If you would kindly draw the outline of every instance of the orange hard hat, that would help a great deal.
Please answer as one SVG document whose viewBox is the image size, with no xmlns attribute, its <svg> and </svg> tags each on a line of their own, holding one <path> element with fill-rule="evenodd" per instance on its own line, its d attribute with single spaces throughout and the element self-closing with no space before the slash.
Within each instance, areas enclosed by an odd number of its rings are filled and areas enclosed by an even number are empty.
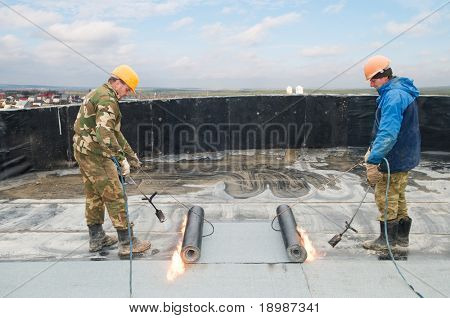
<svg viewBox="0 0 450 318">
<path fill-rule="evenodd" d="M 367 81 L 368 80 L 372 79 L 372 77 L 378 73 L 382 72 L 387 69 L 391 67 L 390 66 L 391 61 L 386 57 L 381 55 L 370 57 L 364 66 L 364 70 L 365 76 Z"/>
<path fill-rule="evenodd" d="M 130 66 L 126 65 L 119 65 L 113 70 L 111 74 L 115 76 L 127 84 L 134 93 L 136 93 L 135 90 L 139 82 L 139 78 L 137 74 Z"/>
</svg>

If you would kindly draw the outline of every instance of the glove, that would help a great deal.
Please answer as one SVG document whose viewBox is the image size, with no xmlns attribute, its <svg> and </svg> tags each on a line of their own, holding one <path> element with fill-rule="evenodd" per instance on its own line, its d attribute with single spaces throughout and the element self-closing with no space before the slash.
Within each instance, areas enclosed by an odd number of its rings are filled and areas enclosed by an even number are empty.
<svg viewBox="0 0 450 318">
<path fill-rule="evenodd" d="M 367 180 L 370 186 L 374 187 L 378 182 L 382 179 L 383 175 L 378 169 L 378 165 L 377 165 L 366 163 L 366 166 Z"/>
<path fill-rule="evenodd" d="M 120 162 L 121 168 L 121 172 L 123 176 L 128 176 L 130 173 L 130 165 L 127 160 L 126 158 L 124 159 Z"/>
<path fill-rule="evenodd" d="M 142 166 L 142 162 L 139 159 L 136 154 L 131 158 L 130 157 L 130 161 L 129 162 L 132 168 L 137 169 L 138 169 Z"/>
<path fill-rule="evenodd" d="M 368 158 L 370 155 L 371 151 L 370 147 L 369 147 L 365 155 L 364 156 L 364 162 L 367 163 Z"/>
</svg>

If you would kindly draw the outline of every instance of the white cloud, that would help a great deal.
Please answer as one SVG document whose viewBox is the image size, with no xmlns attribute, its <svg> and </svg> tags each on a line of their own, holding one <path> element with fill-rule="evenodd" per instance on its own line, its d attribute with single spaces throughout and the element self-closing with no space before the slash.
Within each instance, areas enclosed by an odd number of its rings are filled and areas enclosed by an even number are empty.
<svg viewBox="0 0 450 318">
<path fill-rule="evenodd" d="M 331 56 L 335 56 L 343 53 L 344 51 L 342 47 L 338 46 L 312 46 L 314 47 L 303 48 L 300 52 L 301 55 L 307 57 L 316 57 Z"/>
<path fill-rule="evenodd" d="M 186 56 L 183 56 L 175 61 L 175 62 L 169 65 L 169 68 L 182 69 L 187 70 L 185 69 L 190 69 L 196 66 L 196 63 L 190 58 Z"/>
<path fill-rule="evenodd" d="M 142 1 L 141 0 L 140 5 L 145 8 L 148 9 L 148 13 L 153 14 L 151 15 L 162 14 L 168 14 L 173 13 L 177 11 L 190 2 L 188 1 L 178 1 L 170 0 L 165 2 L 160 3 L 155 1 L 155 2 L 149 4 L 148 1 Z M 136 1 L 130 1 L 129 0 L 130 4 L 135 5 Z M 124 2 L 120 0 L 119 3 L 123 3 Z"/>
<path fill-rule="evenodd" d="M 127 42 L 127 37 L 130 33 L 130 30 L 117 26 L 113 22 L 95 21 L 88 22 L 83 21 L 67 24 L 57 24 L 53 25 L 48 28 L 49 32 L 88 59 L 92 61 L 107 71 L 116 65 L 125 63 L 132 64 L 134 58 L 136 53 L 134 44 Z M 65 69 L 75 66 L 86 69 L 95 69 L 95 65 L 89 65 L 87 61 L 70 50 L 61 43 L 45 36 L 42 41 L 35 45 L 30 51 L 30 59 L 42 67 L 45 65 L 60 66 Z"/>
<path fill-rule="evenodd" d="M 335 4 L 330 5 L 324 8 L 323 12 L 329 14 L 336 14 L 340 12 L 345 6 L 346 5 L 346 1 L 341 1 Z"/>
<path fill-rule="evenodd" d="M 112 22 L 98 21 L 80 21 L 69 24 L 55 24 L 49 27 L 48 32 L 69 45 L 73 45 L 88 51 L 94 51 L 98 50 L 102 51 L 108 49 L 121 41 L 121 39 L 125 38 L 130 34 L 130 30 L 116 25 Z"/>
<path fill-rule="evenodd" d="M 169 30 L 170 30 L 174 31 L 192 24 L 194 21 L 195 20 L 191 17 L 185 17 L 183 18 L 173 22 L 169 28 Z"/>
<path fill-rule="evenodd" d="M 438 61 L 442 63 L 446 63 L 443 65 L 447 65 L 444 67 L 447 69 L 447 73 L 449 73 L 450 69 L 449 64 L 450 66 L 450 58 L 447 56 L 443 57 L 438 58 Z"/>
<path fill-rule="evenodd" d="M 420 11 L 425 10 L 436 5 L 436 1 L 434 0 L 395 0 L 395 2 L 405 8 L 418 10 Z"/>
<path fill-rule="evenodd" d="M 9 34 L 0 37 L 0 60 L 5 60 L 10 62 L 14 60 L 18 60 L 26 57 L 26 52 L 20 39 L 13 35 Z"/>
<path fill-rule="evenodd" d="M 203 36 L 220 42 L 225 45 L 234 45 L 237 43 L 246 46 L 250 46 L 262 42 L 269 33 L 269 31 L 280 26 L 297 21 L 301 18 L 301 14 L 297 13 L 291 13 L 275 17 L 265 17 L 258 23 L 250 27 L 243 29 L 234 25 L 225 25 L 221 22 L 217 22 L 213 24 L 204 25 L 201 30 Z"/>
<path fill-rule="evenodd" d="M 60 74 L 67 74 L 81 73 L 78 78 L 80 82 L 92 81 L 82 74 L 85 72 L 94 73 L 96 77 L 103 78 L 106 76 L 104 72 L 108 73 L 116 66 L 120 64 L 128 64 L 134 67 L 137 63 L 136 53 L 132 45 L 128 44 L 118 45 L 100 50 L 92 50 L 88 52 L 85 50 L 78 50 L 85 58 L 82 57 L 69 50 L 61 44 L 55 41 L 45 41 L 35 47 L 27 59 L 34 64 L 33 74 L 36 76 L 44 69 L 49 68 L 53 70 L 59 70 L 60 75 L 54 75 L 52 80 L 58 79 L 64 82 L 64 76 Z M 103 69 L 103 71 L 99 69 L 96 65 Z M 95 65 L 90 63 L 91 60 Z"/>
<path fill-rule="evenodd" d="M 428 34 L 435 30 L 433 29 L 433 25 L 441 19 L 441 14 L 437 13 L 427 18 L 419 23 L 418 22 L 426 17 L 431 12 L 423 12 L 413 17 L 408 21 L 404 22 L 390 21 L 386 24 L 385 30 L 390 34 L 397 35 L 407 30 L 407 34 L 411 36 L 423 36 Z M 408 30 L 408 29 L 415 25 L 412 29 Z M 418 23 L 417 25 L 414 24 Z"/>
<path fill-rule="evenodd" d="M 377 49 L 383 46 L 384 44 L 383 42 L 379 41 L 372 41 L 374 42 L 369 43 L 369 47 L 375 49 Z"/>
<path fill-rule="evenodd" d="M 50 40 L 42 42 L 33 48 L 32 56 L 29 58 L 34 59 L 37 65 L 42 65 L 46 64 L 51 65 L 60 65 L 76 63 L 78 64 L 82 60 L 77 59 L 76 55 L 65 47 L 60 43 Z M 83 55 L 90 55 L 85 52 L 83 52 Z M 80 51 L 79 49 L 76 51 Z"/>
<path fill-rule="evenodd" d="M 119 0 L 97 1 L 88 0 L 68 1 L 40 0 L 37 5 L 35 1 L 29 1 L 34 6 L 38 5 L 43 9 L 49 11 L 53 11 L 57 10 L 71 16 L 76 20 L 80 19 L 84 20 L 89 19 L 108 19 L 112 18 L 119 19 L 140 19 L 153 16 L 166 15 L 172 14 L 177 12 L 195 1 L 196 0 L 167 0 L 163 1 L 157 0 Z"/>
<path fill-rule="evenodd" d="M 413 17 L 400 14 L 395 5 L 384 13 L 368 15 L 369 27 L 360 29 L 354 38 L 366 38 L 366 43 L 355 44 L 354 39 L 346 38 L 343 43 L 333 41 L 325 24 L 333 21 L 324 21 L 325 28 L 310 28 L 317 45 L 309 47 L 306 42 L 294 44 L 285 34 L 287 30 L 297 27 L 297 23 L 309 8 L 308 19 L 319 20 L 326 14 L 342 13 L 349 8 L 349 1 L 333 0 L 322 6 L 317 13 L 300 1 L 274 0 L 244 0 L 237 2 L 216 2 L 209 0 L 84 0 L 72 1 L 42 0 L 38 1 L 20 0 L 21 5 L 16 5 L 47 30 L 107 70 L 123 63 L 132 65 L 140 74 L 143 86 L 165 86 L 222 88 L 263 87 L 272 88 L 300 84 L 306 87 L 318 87 L 353 63 L 373 48 L 379 48 L 388 37 L 388 33 L 397 34 L 425 15 Z M 11 83 L 28 83 L 70 85 L 98 85 L 105 80 L 105 74 L 19 17 L 0 6 L 0 62 L 4 76 Z M 417 41 L 408 36 L 414 29 L 379 52 L 406 64 L 404 70 L 396 66 L 403 74 L 414 77 L 420 73 L 420 81 L 429 85 L 444 83 L 449 76 L 448 44 L 444 42 L 435 42 L 438 38 L 445 39 L 448 34 L 448 11 L 443 11 L 426 21 L 421 32 L 429 32 L 432 36 L 421 39 L 421 46 L 411 55 L 411 47 L 417 47 Z M 348 87 L 366 85 L 360 68 L 355 67 L 328 86 Z M 200 36 L 192 36 L 189 41 L 166 40 L 172 38 L 179 39 L 182 35 L 168 30 L 201 25 Z M 426 48 L 434 48 L 440 51 L 428 56 Z M 266 12 L 275 12 L 272 17 L 265 17 Z M 277 39 L 268 45 L 265 39 Z M 425 60 L 430 61 L 428 65 L 419 64 Z M 221 20 L 209 20 L 215 16 Z M 196 20 L 189 21 L 190 16 Z"/>
<path fill-rule="evenodd" d="M 211 38 L 215 38 L 220 36 L 224 34 L 226 30 L 226 29 L 222 23 L 221 22 L 217 22 L 217 23 L 206 25 L 203 26 L 201 31 L 203 36 Z"/>
<path fill-rule="evenodd" d="M 385 30 L 390 34 L 393 35 L 397 35 L 405 31 L 412 26 L 415 22 L 411 22 L 401 23 L 393 21 L 391 21 L 386 24 Z M 429 28 L 423 25 L 417 25 L 417 26 L 413 28 L 414 29 L 408 31 L 409 35 L 413 35 L 420 36 L 425 34 L 429 32 Z"/>
<path fill-rule="evenodd" d="M 9 34 L 6 35 L 1 37 L 0 38 L 0 44 L 1 44 L 3 48 L 14 48 L 19 46 L 20 42 L 20 41 L 16 36 Z"/>
<path fill-rule="evenodd" d="M 17 12 L 15 12 L 10 9 L 6 7 L 0 8 L 0 26 L 7 28 L 13 28 L 34 27 L 30 22 L 25 19 L 26 18 L 29 20 L 42 27 L 62 21 L 62 16 L 57 13 L 49 11 L 36 9 L 26 5 L 14 5 L 10 7 Z"/>
<path fill-rule="evenodd" d="M 231 7 L 225 7 L 222 9 L 222 13 L 224 14 L 228 14 L 233 13 L 235 9 Z"/>
<path fill-rule="evenodd" d="M 237 14 L 241 15 L 246 13 L 246 10 L 241 7 L 224 7 L 221 12 L 226 15 Z"/>
<path fill-rule="evenodd" d="M 379 12 L 375 12 L 370 15 L 370 18 L 374 20 L 379 21 L 386 19 L 387 15 L 384 11 L 377 11 Z"/>
<path fill-rule="evenodd" d="M 396 74 L 399 76 L 403 76 L 414 79 L 414 83 L 419 87 L 432 86 L 441 86 L 448 85 L 448 78 L 450 75 L 450 65 L 448 57 L 436 55 L 434 58 L 423 58 L 419 60 L 414 63 L 408 62 L 403 62 L 398 64 L 396 68 Z"/>
<path fill-rule="evenodd" d="M 137 50 L 137 46 L 134 44 L 129 43 L 129 44 L 120 45 L 117 50 L 118 55 L 121 56 L 132 56 L 133 53 Z"/>
<path fill-rule="evenodd" d="M 252 45 L 261 42 L 264 38 L 269 30 L 284 24 L 290 23 L 296 21 L 300 19 L 301 15 L 297 13 L 291 13 L 275 17 L 268 17 L 264 18 L 261 22 L 249 28 L 233 37 L 233 39 L 243 44 L 248 45 Z"/>
<path fill-rule="evenodd" d="M 420 57 L 424 58 L 431 57 L 433 55 L 433 51 L 428 49 L 423 49 L 417 52 L 417 53 Z"/>
</svg>

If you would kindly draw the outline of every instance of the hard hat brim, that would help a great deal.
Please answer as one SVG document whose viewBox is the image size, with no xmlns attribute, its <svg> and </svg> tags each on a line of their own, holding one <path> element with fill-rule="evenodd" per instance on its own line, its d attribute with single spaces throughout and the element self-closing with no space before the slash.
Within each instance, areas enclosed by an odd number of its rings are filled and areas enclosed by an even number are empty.
<svg viewBox="0 0 450 318">
<path fill-rule="evenodd" d="M 382 69 L 378 70 L 372 73 L 367 79 L 367 81 L 369 81 L 377 74 L 381 72 L 383 72 L 387 69 Z"/>
</svg>

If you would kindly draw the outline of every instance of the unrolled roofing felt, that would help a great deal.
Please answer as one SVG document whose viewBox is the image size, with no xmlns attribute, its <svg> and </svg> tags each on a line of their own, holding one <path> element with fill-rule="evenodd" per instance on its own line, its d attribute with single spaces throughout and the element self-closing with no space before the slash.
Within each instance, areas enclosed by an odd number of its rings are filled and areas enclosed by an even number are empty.
<svg viewBox="0 0 450 318">
<path fill-rule="evenodd" d="M 341 173 L 353 165 L 354 159 L 363 155 L 364 149 L 333 148 L 320 150 L 306 149 L 297 152 L 297 160 L 292 164 L 283 164 L 283 150 L 248 151 L 216 154 L 218 163 L 233 159 L 247 164 L 245 169 L 202 173 L 200 167 L 195 174 L 170 168 L 162 177 L 157 171 L 150 172 L 150 177 L 160 176 L 153 182 L 144 182 L 142 190 L 147 191 L 156 186 L 163 190 L 156 198 L 156 204 L 167 215 L 167 222 L 160 223 L 132 185 L 127 185 L 130 192 L 130 211 L 137 235 L 152 242 L 152 249 L 133 262 L 134 297 L 416 297 L 396 272 L 391 262 L 379 255 L 364 250 L 361 246 L 363 240 L 374 237 L 378 233 L 377 210 L 370 191 L 353 223 L 358 233 L 347 233 L 335 249 L 327 243 L 332 236 L 341 231 L 358 206 L 366 188 L 362 167 L 358 167 L 346 174 Z M 0 232 L 1 273 L 0 295 L 11 297 L 128 297 L 128 262 L 119 260 L 116 249 L 93 255 L 88 252 L 88 235 L 84 220 L 84 193 L 59 193 L 55 199 L 39 199 L 52 191 L 42 175 L 33 179 L 33 174 L 1 183 Z M 398 263 L 410 283 L 426 297 L 444 297 L 450 294 L 447 272 L 450 264 L 449 210 L 450 156 L 442 153 L 424 153 L 421 165 L 412 172 L 407 191 L 410 214 L 413 220 L 409 253 L 398 258 Z M 184 273 L 171 282 L 165 278 L 174 250 L 182 238 L 180 227 L 187 210 L 170 196 L 187 205 L 201 205 L 207 218 L 215 225 L 214 235 L 203 238 L 201 259 L 197 263 L 187 265 Z M 298 223 L 305 230 L 317 252 L 317 259 L 302 264 L 290 262 L 280 233 L 272 230 L 271 221 L 279 204 L 289 204 Z M 270 160 L 272 169 L 265 172 L 267 177 L 254 181 L 246 168 L 263 170 Z M 57 181 L 76 176 L 75 169 L 61 172 L 47 181 L 57 185 Z M 322 190 L 314 191 L 322 182 L 340 176 L 339 180 Z M 169 156 L 166 163 L 173 167 L 181 163 L 178 156 Z M 40 187 L 40 192 L 26 197 L 29 184 Z M 206 154 L 191 160 L 196 166 L 205 164 Z M 104 226 L 108 233 L 115 234 L 111 224 L 107 219 Z M 288 174 L 296 175 L 302 182 L 289 182 Z M 17 199 L 7 199 L 10 192 L 15 191 Z M 211 229 L 205 224 L 203 234 L 210 233 Z M 245 197 L 239 192 L 239 188 L 245 189 Z M 136 179 L 147 177 L 137 174 Z"/>
</svg>

